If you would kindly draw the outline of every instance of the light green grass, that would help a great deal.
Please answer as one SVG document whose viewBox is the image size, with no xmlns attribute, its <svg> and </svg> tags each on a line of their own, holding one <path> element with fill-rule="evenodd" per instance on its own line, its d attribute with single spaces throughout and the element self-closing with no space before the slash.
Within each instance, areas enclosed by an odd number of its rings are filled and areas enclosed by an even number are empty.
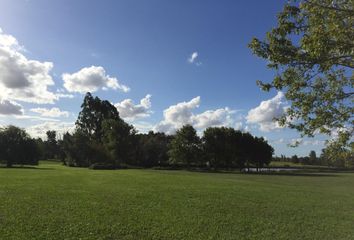
<svg viewBox="0 0 354 240">
<path fill-rule="evenodd" d="M 354 173 L 332 173 L 308 175 L 270 175 L 203 173 L 180 171 L 144 170 L 125 170 L 103 171 L 64 167 L 54 162 L 47 162 L 36 169 L 8 169 L 0 168 L 0 239 L 161 239 L 317 239 L 354 239 Z"/>
</svg>

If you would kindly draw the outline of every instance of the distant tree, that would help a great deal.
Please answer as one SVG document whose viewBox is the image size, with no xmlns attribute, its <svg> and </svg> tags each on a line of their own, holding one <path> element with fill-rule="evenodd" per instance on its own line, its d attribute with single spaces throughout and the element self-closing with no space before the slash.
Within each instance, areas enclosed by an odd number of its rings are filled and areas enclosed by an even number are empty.
<svg viewBox="0 0 354 240">
<path fill-rule="evenodd" d="M 57 135 L 56 131 L 50 130 L 46 132 L 47 138 L 47 139 L 45 142 L 45 158 L 50 159 L 54 159 L 58 153 L 58 148 L 56 136 Z"/>
<path fill-rule="evenodd" d="M 251 161 L 257 168 L 257 172 L 259 168 L 262 168 L 267 165 L 271 162 L 274 151 L 273 147 L 269 145 L 265 139 L 261 137 L 262 138 L 255 137 L 252 144 L 253 148 L 253 154 L 251 154 Z"/>
<path fill-rule="evenodd" d="M 200 139 L 197 134 L 195 129 L 190 125 L 184 125 L 181 129 L 177 130 L 177 131 L 171 143 L 169 152 L 168 153 L 170 157 L 170 163 L 175 164 L 182 164 L 188 167 L 192 165 L 198 165 L 201 161 L 201 143 Z"/>
<path fill-rule="evenodd" d="M 134 148 L 133 143 L 133 136 L 135 135 L 135 131 L 133 127 L 125 122 L 121 118 L 117 119 L 107 119 L 103 120 L 102 125 L 102 143 L 104 147 L 107 151 L 113 161 L 112 164 L 118 166 L 123 163 L 128 163 L 130 159 L 134 156 L 132 152 Z"/>
<path fill-rule="evenodd" d="M 249 170 L 251 164 L 255 162 L 256 156 L 255 156 L 256 154 L 254 144 L 254 137 L 249 133 L 247 132 L 242 134 L 242 138 L 241 145 L 242 153 L 241 153 L 243 160 L 245 168 L 246 166 Z M 243 168 L 243 166 L 239 166 L 242 168 Z"/>
<path fill-rule="evenodd" d="M 38 160 L 40 155 L 40 153 L 35 140 L 31 139 L 27 133 L 23 129 L 10 125 L 0 130 L 0 160 L 5 161 L 7 167 L 11 167 L 15 164 L 26 165 L 34 165 L 38 164 Z"/>
<path fill-rule="evenodd" d="M 237 131 L 232 128 L 222 127 L 210 127 L 204 131 L 202 140 L 203 142 L 203 148 L 206 159 L 210 166 L 214 168 L 225 167 L 238 167 L 243 168 L 249 157 L 249 153 L 252 152 L 246 138 L 244 136 L 240 131 Z"/>
<path fill-rule="evenodd" d="M 117 110 L 110 102 L 106 100 L 102 100 L 97 97 L 94 98 L 88 91 L 85 96 L 84 100 L 81 106 L 82 109 L 79 114 L 78 118 L 76 122 L 76 126 L 81 132 L 89 137 L 94 139 L 100 141 L 103 135 L 102 128 L 102 124 L 104 120 L 113 119 L 111 120 L 122 121 Z"/>
<path fill-rule="evenodd" d="M 155 133 L 151 131 L 147 134 L 140 134 L 136 136 L 138 140 L 137 148 L 137 152 L 135 165 L 138 165 L 143 167 L 164 166 L 168 166 L 169 162 L 168 152 L 170 144 L 173 138 L 172 136 L 169 136 L 163 133 Z"/>
<path fill-rule="evenodd" d="M 297 155 L 293 155 L 291 158 L 291 162 L 294 163 L 299 163 L 299 159 Z"/>
<path fill-rule="evenodd" d="M 98 97 L 94 97 L 89 93 L 87 93 L 81 106 L 82 109 L 76 122 L 76 129 L 73 134 L 65 133 L 61 144 L 61 148 L 65 155 L 64 162 L 70 166 L 88 167 L 94 164 L 103 168 L 106 166 L 113 168 L 123 163 L 128 163 L 135 154 L 133 151 L 133 138 L 135 131 L 133 127 L 120 118 L 117 109 L 108 101 L 99 99 Z"/>
<path fill-rule="evenodd" d="M 354 58 L 354 6 L 353 1 L 343 0 L 307 0 L 301 1 L 288 1 L 282 12 L 278 15 L 278 25 L 266 34 L 266 40 L 253 39 L 249 46 L 256 55 L 267 60 L 269 68 L 273 69 L 278 73 L 271 83 L 257 82 L 265 90 L 275 89 L 285 91 L 286 98 L 290 100 L 291 106 L 283 117 L 278 119 L 281 125 L 287 125 L 299 131 L 304 135 L 313 136 L 318 132 L 331 135 L 336 129 L 340 136 L 337 144 L 346 148 L 351 151 L 350 145 L 352 141 L 353 130 L 354 98 L 353 88 L 354 84 L 353 78 Z"/>
<path fill-rule="evenodd" d="M 309 157 L 309 163 L 313 165 L 316 165 L 317 163 L 317 159 L 316 152 L 312 150 L 311 152 L 310 150 Z"/>
<path fill-rule="evenodd" d="M 93 158 L 90 146 L 90 140 L 88 136 L 80 131 L 79 129 L 72 134 L 68 133 L 63 134 L 63 139 L 62 146 L 66 157 L 64 163 L 69 166 L 84 167 L 89 167 L 92 162 L 92 156 Z"/>
</svg>

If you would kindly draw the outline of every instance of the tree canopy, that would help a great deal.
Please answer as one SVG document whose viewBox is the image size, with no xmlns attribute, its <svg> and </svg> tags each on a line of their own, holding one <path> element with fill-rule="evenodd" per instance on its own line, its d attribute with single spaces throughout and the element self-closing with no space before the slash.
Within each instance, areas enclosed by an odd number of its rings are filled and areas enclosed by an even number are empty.
<svg viewBox="0 0 354 240">
<path fill-rule="evenodd" d="M 202 156 L 201 155 L 201 141 L 197 134 L 196 130 L 190 125 L 185 125 L 177 131 L 171 143 L 169 152 L 170 160 L 171 164 L 184 164 L 188 166 L 192 164 L 198 164 L 201 160 Z"/>
<path fill-rule="evenodd" d="M 263 90 L 275 89 L 284 91 L 287 99 L 291 101 L 291 106 L 283 117 L 278 119 L 279 123 L 298 130 L 302 135 L 313 136 L 317 133 L 322 133 L 330 135 L 339 134 L 339 146 L 348 146 L 352 140 L 353 128 L 353 101 L 353 92 L 354 78 L 353 74 L 354 62 L 353 58 L 354 54 L 354 2 L 350 0 L 306 0 L 302 1 L 289 1 L 278 16 L 278 25 L 267 33 L 264 40 L 254 38 L 249 45 L 255 55 L 267 60 L 269 68 L 274 69 L 276 74 L 273 80 L 269 83 L 258 81 Z"/>
<path fill-rule="evenodd" d="M 15 164 L 25 165 L 37 165 L 38 161 L 40 155 L 38 147 L 34 139 L 30 138 L 30 136 L 22 129 L 11 125 L 0 129 L 0 161 L 5 161 L 7 167 L 11 167 Z"/>
</svg>

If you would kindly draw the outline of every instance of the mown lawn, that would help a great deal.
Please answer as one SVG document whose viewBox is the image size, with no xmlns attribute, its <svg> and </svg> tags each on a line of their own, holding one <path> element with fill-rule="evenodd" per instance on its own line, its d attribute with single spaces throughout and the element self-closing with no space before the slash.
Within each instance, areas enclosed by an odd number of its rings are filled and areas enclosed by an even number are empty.
<svg viewBox="0 0 354 240">
<path fill-rule="evenodd" d="M 273 175 L 204 173 L 181 171 L 143 170 L 115 170 L 111 171 L 68 168 L 55 163 L 44 163 L 33 169 L 10 169 L 0 168 L 0 239 L 149 239 L 312 239 L 354 239 L 354 173 L 328 173 L 288 175 Z"/>
</svg>

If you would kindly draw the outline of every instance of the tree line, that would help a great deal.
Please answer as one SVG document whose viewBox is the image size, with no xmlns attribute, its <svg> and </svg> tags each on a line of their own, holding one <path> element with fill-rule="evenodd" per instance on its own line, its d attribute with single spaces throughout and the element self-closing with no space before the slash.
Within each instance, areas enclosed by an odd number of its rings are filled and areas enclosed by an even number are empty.
<svg viewBox="0 0 354 240">
<path fill-rule="evenodd" d="M 277 156 L 273 157 L 272 161 L 277 162 L 292 163 L 305 165 L 324 166 L 343 168 L 353 168 L 354 166 L 354 159 L 352 154 L 348 151 L 342 151 L 341 154 L 337 154 L 334 158 L 330 153 L 327 148 L 323 149 L 320 156 L 318 158 L 315 151 L 310 151 L 309 155 L 308 156 L 300 157 L 296 155 L 294 155 L 290 157 L 286 157 L 285 155 Z"/>
<path fill-rule="evenodd" d="M 10 125 L 0 130 L 0 160 L 10 167 L 14 164 L 37 164 L 39 159 L 60 159 L 66 166 L 112 169 L 132 166 L 147 167 L 158 167 L 209 168 L 213 169 L 228 168 L 263 167 L 270 163 L 274 151 L 264 138 L 259 138 L 243 132 L 227 127 L 209 127 L 203 133 L 202 137 L 198 136 L 197 131 L 190 125 L 186 125 L 181 128 L 173 135 L 168 135 L 164 133 L 151 131 L 145 134 L 137 133 L 133 126 L 127 123 L 121 118 L 116 108 L 108 101 L 102 100 L 87 93 L 84 98 L 74 131 L 65 133 L 59 140 L 55 131 L 47 131 L 47 140 L 33 139 L 22 129 Z"/>
</svg>

